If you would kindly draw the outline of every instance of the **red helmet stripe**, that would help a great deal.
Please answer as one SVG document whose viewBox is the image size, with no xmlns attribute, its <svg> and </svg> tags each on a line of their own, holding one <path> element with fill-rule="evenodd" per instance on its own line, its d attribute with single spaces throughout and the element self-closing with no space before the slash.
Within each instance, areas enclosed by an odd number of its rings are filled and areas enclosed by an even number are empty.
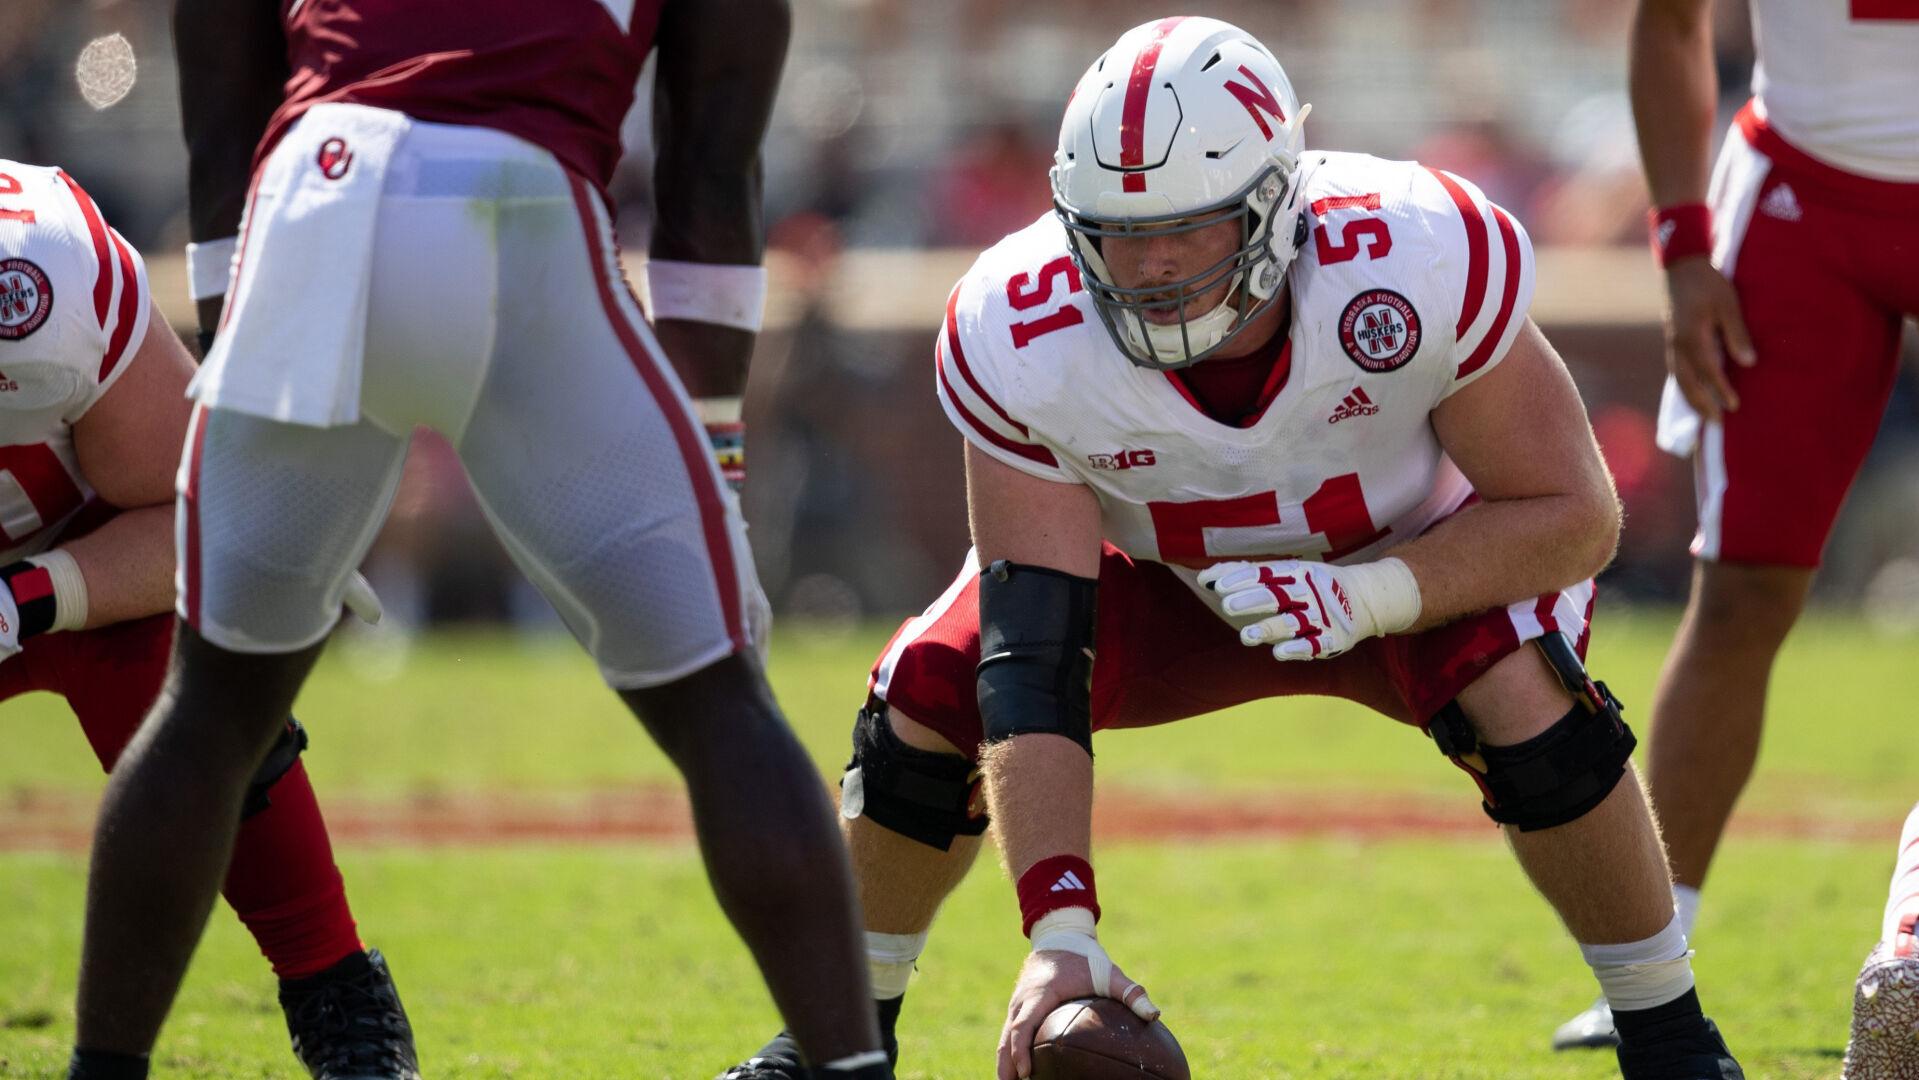
<svg viewBox="0 0 1919 1080">
<path fill-rule="evenodd" d="M 1143 143 L 1145 119 L 1151 83 L 1165 39 L 1178 24 L 1184 21 L 1185 15 L 1161 19 L 1154 27 L 1151 39 L 1136 57 L 1123 104 L 1120 132 L 1121 168 L 1135 169 L 1143 166 Z M 1142 192 L 1146 190 L 1145 175 L 1138 172 L 1126 172 L 1122 180 L 1123 191 Z"/>
</svg>

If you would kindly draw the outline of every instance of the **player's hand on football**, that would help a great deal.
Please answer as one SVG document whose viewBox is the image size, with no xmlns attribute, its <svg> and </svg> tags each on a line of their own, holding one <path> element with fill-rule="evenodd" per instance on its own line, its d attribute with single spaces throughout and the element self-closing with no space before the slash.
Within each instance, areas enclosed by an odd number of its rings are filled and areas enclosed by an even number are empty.
<svg viewBox="0 0 1919 1080">
<path fill-rule="evenodd" d="M 1219 563 L 1199 573 L 1199 582 L 1220 596 L 1222 610 L 1233 619 L 1264 617 L 1241 626 L 1240 639 L 1245 646 L 1269 646 L 1277 660 L 1313 660 L 1337 657 L 1368 638 L 1404 630 L 1416 620 L 1421 609 L 1417 584 L 1403 562 L 1394 558 L 1377 562 L 1345 566 L 1299 560 Z"/>
<path fill-rule="evenodd" d="M 1032 1074 L 1032 1045 L 1039 1026 L 1057 1007 L 1076 999 L 1099 996 L 1120 1000 L 1145 1022 L 1157 1019 L 1160 1013 L 1141 986 L 1113 964 L 1093 932 L 1093 914 L 1079 907 L 1056 912 L 1041 919 L 1033 928 L 1033 950 L 1024 963 L 1014 990 L 998 1047 L 998 1080 L 1023 1080 Z"/>
<path fill-rule="evenodd" d="M 1733 284 L 1702 254 L 1674 261 L 1665 271 L 1669 304 L 1666 325 L 1668 367 L 1686 400 L 1706 420 L 1715 421 L 1738 408 L 1739 400 L 1728 375 L 1724 359 L 1727 355 L 1741 367 L 1752 367 L 1756 357 Z"/>
</svg>

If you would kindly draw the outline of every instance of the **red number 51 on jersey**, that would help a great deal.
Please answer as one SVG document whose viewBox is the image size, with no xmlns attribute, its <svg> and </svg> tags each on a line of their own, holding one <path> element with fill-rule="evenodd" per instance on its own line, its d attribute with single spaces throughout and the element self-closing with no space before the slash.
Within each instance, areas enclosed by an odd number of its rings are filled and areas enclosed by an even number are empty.
<svg viewBox="0 0 1919 1080">
<path fill-rule="evenodd" d="M 1159 501 L 1148 503 L 1161 561 L 1199 569 L 1226 560 L 1294 558 L 1317 555 L 1324 561 L 1334 561 L 1370 545 L 1390 534 L 1390 527 L 1374 527 L 1357 472 L 1329 478 L 1301 504 L 1308 532 L 1322 541 L 1322 551 L 1303 548 L 1288 552 L 1251 552 L 1224 554 L 1208 551 L 1206 530 L 1222 528 L 1261 528 L 1284 524 L 1277 492 L 1271 491 L 1221 500 Z"/>
</svg>

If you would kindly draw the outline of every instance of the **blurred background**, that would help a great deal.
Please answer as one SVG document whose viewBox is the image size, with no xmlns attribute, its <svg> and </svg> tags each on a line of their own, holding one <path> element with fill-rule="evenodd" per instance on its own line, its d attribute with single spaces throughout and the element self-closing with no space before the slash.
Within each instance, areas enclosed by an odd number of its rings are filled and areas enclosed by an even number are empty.
<svg viewBox="0 0 1919 1080">
<path fill-rule="evenodd" d="M 774 289 L 748 395 L 750 461 L 746 507 L 761 576 L 777 608 L 823 630 L 915 610 L 937 595 L 966 546 L 958 437 L 936 405 L 929 360 L 945 294 L 978 250 L 1048 210 L 1046 173 L 1062 104 L 1081 69 L 1123 29 L 1164 13 L 1165 4 L 1121 0 L 795 0 L 795 35 L 767 153 L 766 206 Z M 1206 12 L 1239 23 L 1272 46 L 1313 111 L 1308 144 L 1424 161 L 1466 175 L 1526 222 L 1541 253 L 1536 317 L 1572 365 L 1629 510 L 1625 545 L 1605 580 L 1610 601 L 1676 602 L 1684 597 L 1693 514 L 1688 470 L 1653 447 L 1653 419 L 1661 377 L 1661 287 L 1643 242 L 1644 195 L 1624 88 L 1628 0 L 1214 0 Z M 0 157 L 65 166 L 149 259 L 157 294 L 179 331 L 193 329 L 179 254 L 185 240 L 184 173 L 165 0 L 5 0 L 0 5 Z M 450 449 L 423 432 L 393 517 L 367 568 L 392 613 L 386 646 L 429 624 L 481 619 L 549 633 L 558 623 L 488 536 Z M 1919 403 L 1911 332 L 1903 376 L 1878 442 L 1831 543 L 1817 593 L 1824 604 L 1859 606 L 1887 633 L 1919 629 Z M 645 85 L 627 129 L 628 158 L 614 187 L 629 266 L 643 256 L 651 210 Z M 1745 97 L 1752 57 L 1744 4 L 1716 4 L 1723 121 Z M 79 60 L 93 42 L 92 57 L 132 54 L 138 77 L 104 76 Z"/>
</svg>

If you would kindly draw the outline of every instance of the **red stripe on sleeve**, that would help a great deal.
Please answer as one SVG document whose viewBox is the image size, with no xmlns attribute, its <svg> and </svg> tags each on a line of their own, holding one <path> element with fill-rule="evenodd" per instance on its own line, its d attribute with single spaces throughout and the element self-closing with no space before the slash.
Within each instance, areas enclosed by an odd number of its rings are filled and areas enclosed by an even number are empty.
<svg viewBox="0 0 1919 1080">
<path fill-rule="evenodd" d="M 1012 440 L 999 433 L 981 420 L 965 406 L 964 402 L 956 395 L 946 374 L 943 344 L 936 347 L 936 371 L 940 387 L 956 412 L 982 437 L 992 444 L 1019 456 L 1051 468 L 1058 468 L 1058 463 L 1053 454 L 1044 447 Z"/>
<path fill-rule="evenodd" d="M 1483 216 L 1471 198 L 1453 178 L 1441 170 L 1426 167 L 1450 195 L 1461 214 L 1467 235 L 1469 260 L 1467 286 L 1461 314 L 1456 327 L 1455 340 L 1461 339 L 1479 314 L 1485 296 L 1489 267 L 1489 252 L 1488 233 Z"/>
<path fill-rule="evenodd" d="M 1023 437 L 1029 437 L 1029 429 L 1017 421 L 986 392 L 972 373 L 965 359 L 957 326 L 956 307 L 960 288 L 956 286 L 948 299 L 945 329 L 950 342 L 950 350 L 962 378 L 976 396 L 1004 421 L 1013 428 Z"/>
<path fill-rule="evenodd" d="M 592 207 L 593 193 L 580 177 L 570 174 L 568 178 L 585 237 L 587 251 L 603 310 L 616 337 L 671 430 L 692 488 L 714 577 L 725 629 L 736 651 L 742 651 L 749 645 L 741 613 L 741 585 L 727 528 L 726 509 L 719 491 L 719 476 L 710 461 L 710 447 L 702 431 L 696 433 L 692 418 L 680 407 L 660 361 L 645 346 L 616 297 L 599 221 Z"/>
<path fill-rule="evenodd" d="M 138 305 L 143 302 L 132 255 L 124 239 L 116 232 L 109 232 L 115 250 L 122 286 L 115 328 L 99 369 L 99 381 L 104 382 L 119 364 L 128 345 L 135 325 L 138 320 Z"/>
<path fill-rule="evenodd" d="M 1502 209 L 1493 204 L 1492 209 L 1500 231 L 1505 258 L 1505 281 L 1499 310 L 1485 336 L 1471 355 L 1458 369 L 1456 378 L 1463 378 L 1473 373 L 1489 361 L 1505 333 L 1512 316 L 1523 269 L 1519 264 L 1520 248 L 1516 228 Z"/>
<path fill-rule="evenodd" d="M 1310 204 L 1310 210 L 1315 216 L 1323 214 L 1330 210 L 1354 208 L 1376 210 L 1381 207 L 1381 197 L 1379 193 L 1368 193 L 1363 195 L 1331 196 L 1316 200 Z"/>
<path fill-rule="evenodd" d="M 107 316 L 113 285 L 107 229 L 102 216 L 95 203 L 77 183 L 62 170 L 57 173 L 75 200 L 87 225 L 93 245 L 99 272 L 93 292 L 96 320 L 102 330 L 106 329 Z"/>
</svg>

